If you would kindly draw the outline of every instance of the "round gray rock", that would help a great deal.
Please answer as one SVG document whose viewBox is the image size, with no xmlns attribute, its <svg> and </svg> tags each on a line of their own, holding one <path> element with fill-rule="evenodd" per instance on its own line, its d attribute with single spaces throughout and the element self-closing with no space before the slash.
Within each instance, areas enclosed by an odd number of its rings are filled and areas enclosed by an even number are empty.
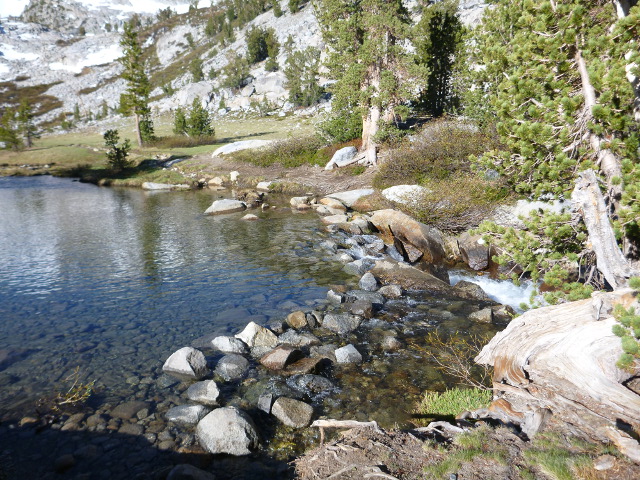
<svg viewBox="0 0 640 480">
<path fill-rule="evenodd" d="M 242 202 L 237 200 L 229 199 L 222 199 L 214 201 L 210 207 L 205 211 L 205 214 L 210 215 L 222 214 L 235 212 L 242 211 L 246 209 L 246 205 Z"/>
<path fill-rule="evenodd" d="M 201 446 L 210 453 L 216 454 L 225 453 L 238 456 L 251 454 L 251 449 L 257 448 L 259 442 L 258 435 L 254 423 L 248 415 L 234 407 L 224 407 L 212 411 L 199 422 L 196 429 L 196 435 Z"/>
<path fill-rule="evenodd" d="M 168 358 L 163 366 L 163 371 L 174 376 L 200 379 L 204 377 L 208 374 L 207 362 L 204 354 L 200 351 L 192 347 L 183 347 L 174 353 Z"/>
<path fill-rule="evenodd" d="M 215 369 L 215 373 L 219 375 L 227 381 L 238 379 L 243 377 L 249 368 L 249 363 L 247 359 L 240 355 L 234 354 L 228 354 L 220 359 Z"/>
<path fill-rule="evenodd" d="M 313 407 L 301 401 L 285 397 L 279 397 L 274 403 L 270 412 L 283 423 L 288 426 L 296 428 L 304 428 L 310 424 L 313 414 Z"/>
<path fill-rule="evenodd" d="M 220 394 L 218 387 L 215 381 L 211 380 L 198 382 L 191 385 L 186 391 L 188 399 L 201 404 L 209 406 L 214 406 L 218 405 L 218 401 Z"/>
<path fill-rule="evenodd" d="M 348 333 L 358 328 L 362 321 L 362 318 L 358 316 L 346 314 L 328 314 L 324 316 L 323 327 L 335 333 L 342 334 Z"/>
<path fill-rule="evenodd" d="M 361 290 L 372 292 L 376 291 L 378 288 L 378 283 L 375 277 L 369 271 L 363 275 L 359 281 L 359 286 Z"/>
</svg>

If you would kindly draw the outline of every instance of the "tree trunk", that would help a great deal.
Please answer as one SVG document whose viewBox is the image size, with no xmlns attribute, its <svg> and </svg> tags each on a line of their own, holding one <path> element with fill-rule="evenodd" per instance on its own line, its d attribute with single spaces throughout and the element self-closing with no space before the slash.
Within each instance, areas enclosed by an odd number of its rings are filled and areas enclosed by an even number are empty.
<svg viewBox="0 0 640 480">
<path fill-rule="evenodd" d="M 142 148 L 143 144 L 140 127 L 140 115 L 137 113 L 135 113 L 135 119 L 136 133 L 138 146 Z"/>
<path fill-rule="evenodd" d="M 594 170 L 587 170 L 579 174 L 576 181 L 576 185 L 571 198 L 575 208 L 580 211 L 589 235 L 589 240 L 596 255 L 597 268 L 602 273 L 606 280 L 614 290 L 625 286 L 631 274 L 631 269 L 629 264 L 618 246 L 609 218 L 604 200 L 599 188 Z"/>
<path fill-rule="evenodd" d="M 374 137 L 378 131 L 381 113 L 379 107 L 374 105 L 375 106 L 370 106 L 365 116 L 363 116 L 362 150 L 365 154 L 367 162 L 372 165 L 376 165 L 377 161 L 377 145 L 374 139 Z"/>
<path fill-rule="evenodd" d="M 495 399 L 488 411 L 517 424 L 525 424 L 527 419 L 545 409 L 552 411 L 549 421 L 590 439 L 605 442 L 609 441 L 608 430 L 626 425 L 638 430 L 640 426 L 640 395 L 621 384 L 634 375 L 617 368 L 615 364 L 622 353 L 620 338 L 613 334 L 612 328 L 617 322 L 611 315 L 614 305 L 621 304 L 626 308 L 639 306 L 634 290 L 625 289 L 607 293 L 598 292 L 590 299 L 532 310 L 515 319 L 486 345 L 475 359 L 476 363 L 494 366 L 493 384 Z M 640 451 L 636 441 L 636 451 Z"/>
</svg>

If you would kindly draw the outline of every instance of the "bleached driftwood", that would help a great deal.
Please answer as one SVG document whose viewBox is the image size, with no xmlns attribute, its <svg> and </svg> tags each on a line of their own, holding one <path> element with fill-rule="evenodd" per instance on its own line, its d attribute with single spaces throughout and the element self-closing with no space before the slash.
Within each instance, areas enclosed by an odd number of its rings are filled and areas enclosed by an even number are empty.
<svg viewBox="0 0 640 480">
<path fill-rule="evenodd" d="M 636 293 L 628 288 L 609 293 L 595 293 L 590 299 L 532 310 L 513 320 L 504 331 L 497 334 L 482 350 L 475 360 L 479 364 L 493 365 L 494 369 L 493 387 L 496 400 L 490 408 L 508 410 L 507 415 L 517 423 L 524 423 L 525 418 L 545 409 L 550 410 L 554 421 L 558 421 L 584 436 L 603 442 L 611 440 L 610 429 L 625 425 L 640 431 L 640 396 L 621 384 L 632 376 L 615 365 L 622 352 L 620 339 L 611 332 L 616 320 L 610 315 L 614 305 L 621 304 L 627 307 L 638 304 Z"/>
<path fill-rule="evenodd" d="M 603 197 L 598 186 L 597 179 L 593 170 L 587 170 L 580 173 L 576 182 L 576 186 L 572 194 L 572 202 L 575 208 L 579 210 L 587 229 L 589 236 L 589 240 L 596 255 L 597 268 L 603 275 L 613 289 L 625 286 L 632 272 L 629 265 L 618 245 L 610 223 Z"/>
</svg>

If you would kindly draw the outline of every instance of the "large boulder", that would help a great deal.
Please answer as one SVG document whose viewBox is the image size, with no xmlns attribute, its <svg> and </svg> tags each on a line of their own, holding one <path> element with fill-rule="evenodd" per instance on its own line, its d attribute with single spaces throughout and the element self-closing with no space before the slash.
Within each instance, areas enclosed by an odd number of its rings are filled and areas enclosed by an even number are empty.
<svg viewBox="0 0 640 480">
<path fill-rule="evenodd" d="M 209 372 L 206 359 L 202 352 L 192 347 L 183 347 L 171 355 L 166 361 L 163 366 L 163 371 L 174 376 L 191 378 L 199 380 L 207 376 Z"/>
<path fill-rule="evenodd" d="M 251 450 L 256 448 L 259 443 L 258 435 L 254 423 L 248 415 L 234 407 L 224 407 L 212 411 L 199 422 L 196 429 L 196 435 L 201 446 L 210 453 L 217 454 L 224 453 L 238 456 L 251 454 Z"/>
<path fill-rule="evenodd" d="M 313 407 L 301 401 L 285 397 L 279 397 L 274 403 L 270 412 L 283 423 L 288 426 L 296 428 L 304 428 L 310 424 L 313 414 Z"/>
<path fill-rule="evenodd" d="M 272 331 L 253 322 L 250 322 L 241 333 L 237 334 L 236 337 L 241 340 L 250 347 L 275 347 L 278 343 L 278 338 Z"/>
<path fill-rule="evenodd" d="M 342 167 L 347 166 L 357 161 L 356 154 L 357 156 L 357 147 L 350 146 L 337 150 L 329 162 L 325 167 L 325 170 L 331 170 L 337 167 Z"/>
<path fill-rule="evenodd" d="M 188 388 L 186 393 L 189 400 L 208 406 L 214 406 L 218 405 L 219 401 L 220 392 L 215 381 L 211 380 L 205 380 L 207 381 L 198 382 L 193 384 Z"/>
<path fill-rule="evenodd" d="M 407 264 L 388 259 L 383 260 L 378 260 L 370 272 L 382 283 L 386 285 L 397 285 L 406 290 L 427 290 L 445 293 L 450 291 L 451 286 L 435 276 Z"/>
<path fill-rule="evenodd" d="M 271 72 L 263 75 L 259 75 L 254 81 L 255 93 L 259 95 L 274 94 L 280 97 L 286 97 L 288 94 L 288 90 L 286 89 L 287 81 L 285 74 L 280 71 L 275 72 Z"/>
<path fill-rule="evenodd" d="M 223 199 L 214 201 L 210 207 L 204 213 L 208 215 L 213 215 L 231 213 L 242 211 L 247 208 L 245 203 L 237 200 L 229 199 Z"/>
<path fill-rule="evenodd" d="M 483 239 L 481 235 L 470 235 L 465 232 L 458 239 L 459 250 L 464 261 L 471 269 L 478 271 L 487 269 L 489 265 L 490 255 L 490 248 Z"/>
<path fill-rule="evenodd" d="M 328 197 L 336 199 L 343 203 L 346 207 L 351 208 L 355 202 L 357 202 L 360 198 L 374 193 L 374 189 L 356 189 L 358 190 L 353 190 L 334 193 L 326 196 Z"/>
<path fill-rule="evenodd" d="M 422 259 L 430 264 L 437 265 L 441 264 L 445 258 L 445 254 L 443 246 L 444 239 L 442 233 L 438 230 L 421 223 L 401 212 L 390 209 L 374 211 L 370 218 L 370 222 L 382 233 L 390 238 L 396 238 L 402 242 L 411 244 L 423 253 Z"/>
</svg>

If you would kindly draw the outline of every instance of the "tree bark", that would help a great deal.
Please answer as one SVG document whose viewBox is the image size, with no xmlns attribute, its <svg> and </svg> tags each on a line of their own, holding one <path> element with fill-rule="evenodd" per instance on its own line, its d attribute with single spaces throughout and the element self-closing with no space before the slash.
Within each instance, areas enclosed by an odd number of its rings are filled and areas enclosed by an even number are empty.
<svg viewBox="0 0 640 480">
<path fill-rule="evenodd" d="M 597 268 L 602 273 L 606 280 L 614 290 L 626 285 L 631 274 L 631 267 L 618 246 L 609 218 L 604 200 L 599 188 L 594 170 L 586 170 L 578 175 L 575 188 L 571 198 L 575 208 L 580 212 L 587 229 L 592 248 L 596 255 Z"/>
<path fill-rule="evenodd" d="M 135 117 L 136 135 L 138 146 L 142 148 L 143 144 L 140 127 L 140 115 L 137 113 L 135 113 Z"/>
<path fill-rule="evenodd" d="M 374 137 L 378 131 L 380 118 L 381 114 L 379 106 L 372 105 L 369 108 L 365 116 L 363 116 L 362 150 L 365 154 L 367 162 L 372 165 L 376 165 L 377 161 L 377 146 Z"/>
<path fill-rule="evenodd" d="M 608 430 L 625 424 L 640 429 L 640 395 L 622 385 L 634 374 L 616 368 L 616 363 L 622 353 L 621 339 L 612 333 L 612 327 L 618 322 L 610 315 L 615 305 L 640 307 L 633 289 L 624 289 L 608 293 L 598 292 L 590 299 L 532 310 L 515 319 L 486 345 L 475 359 L 476 363 L 494 366 L 493 384 L 495 399 L 489 410 L 500 411 L 510 421 L 520 424 L 541 409 L 549 409 L 552 415 L 548 422 L 560 425 L 590 439 L 605 442 L 609 440 Z"/>
</svg>

